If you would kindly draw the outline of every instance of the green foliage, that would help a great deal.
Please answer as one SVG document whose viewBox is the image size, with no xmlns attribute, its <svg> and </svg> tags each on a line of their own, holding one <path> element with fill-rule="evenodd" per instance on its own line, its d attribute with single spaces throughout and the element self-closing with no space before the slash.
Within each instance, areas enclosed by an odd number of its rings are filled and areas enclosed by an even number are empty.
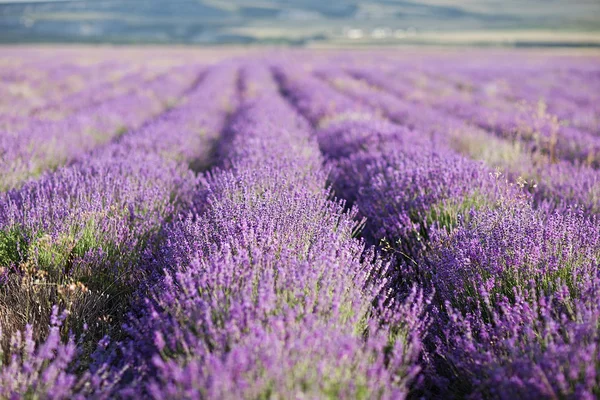
<svg viewBox="0 0 600 400">
<path fill-rule="evenodd" d="M 6 267 L 21 263 L 23 252 L 26 248 L 27 244 L 27 236 L 22 228 L 17 226 L 13 226 L 5 230 L 0 230 L 0 267 Z"/>
<path fill-rule="evenodd" d="M 461 219 L 464 221 L 468 218 L 470 212 L 484 209 L 493 206 L 491 200 L 484 194 L 478 191 L 475 191 L 461 198 L 450 198 L 434 205 L 428 211 L 424 219 L 427 227 L 435 225 L 450 232 L 458 225 Z"/>
</svg>

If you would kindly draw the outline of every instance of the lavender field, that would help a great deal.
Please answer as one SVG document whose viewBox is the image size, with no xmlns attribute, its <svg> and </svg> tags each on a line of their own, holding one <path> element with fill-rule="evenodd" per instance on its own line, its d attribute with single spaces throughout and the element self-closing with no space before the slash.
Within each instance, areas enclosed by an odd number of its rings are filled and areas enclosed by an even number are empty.
<svg viewBox="0 0 600 400">
<path fill-rule="evenodd" d="M 263 50 L 161 48 L 27 47 L 3 47 L 0 68 L 0 399 L 152 398 L 157 399 L 523 399 L 596 399 L 600 392 L 600 54 L 590 51 L 493 49 Z"/>
</svg>

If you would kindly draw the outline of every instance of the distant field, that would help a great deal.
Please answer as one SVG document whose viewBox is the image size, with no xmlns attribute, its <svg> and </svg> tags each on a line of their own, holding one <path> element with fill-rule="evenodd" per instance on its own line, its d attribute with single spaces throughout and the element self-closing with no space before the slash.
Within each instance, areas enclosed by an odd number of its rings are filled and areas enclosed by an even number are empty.
<svg viewBox="0 0 600 400">
<path fill-rule="evenodd" d="M 318 49 L 66 46 L 4 46 L 0 54 L 0 399 L 38 398 L 273 399 L 302 398 L 392 399 L 407 398 L 590 399 L 600 397 L 600 54 L 591 49 L 483 49 L 444 47 L 390 47 L 382 49 Z M 477 42 L 481 36 L 445 36 L 451 44 Z M 552 33 L 516 39 L 507 31 L 505 40 L 554 40 Z M 599 41 L 592 35 L 572 41 Z"/>
<path fill-rule="evenodd" d="M 0 43 L 42 42 L 51 43 L 71 42 L 104 43 L 176 43 L 213 45 L 220 44 L 250 44 L 327 45 L 343 43 L 359 44 L 369 42 L 380 44 L 431 43 L 444 43 L 460 38 L 462 44 L 467 36 L 478 35 L 477 44 L 507 44 L 505 38 L 512 36 L 529 36 L 526 42 L 517 41 L 516 45 L 549 45 L 548 36 L 552 36 L 552 43 L 565 45 L 563 37 L 572 45 L 592 45 L 588 40 L 578 41 L 576 37 L 595 35 L 594 43 L 597 48 L 600 29 L 600 2 L 593 0 L 417 0 L 410 1 L 392 0 L 339 0 L 331 1 L 309 0 L 171 0 L 167 2 L 159 0 L 73 0 L 0 0 Z"/>
</svg>

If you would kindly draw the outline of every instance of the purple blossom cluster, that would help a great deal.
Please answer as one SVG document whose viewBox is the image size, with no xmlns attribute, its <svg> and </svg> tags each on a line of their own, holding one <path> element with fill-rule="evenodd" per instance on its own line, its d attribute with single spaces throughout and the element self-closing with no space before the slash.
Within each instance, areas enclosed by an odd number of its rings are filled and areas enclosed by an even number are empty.
<svg viewBox="0 0 600 400">
<path fill-rule="evenodd" d="M 61 50 L 62 58 L 15 47 L 0 70 L 0 215 L 0 398 L 129 398 L 180 399 L 301 398 L 394 399 L 412 398 L 591 399 L 600 397 L 600 175 L 598 166 L 599 77 L 597 58 L 532 52 L 510 53 L 519 62 L 507 62 L 503 50 L 477 53 L 413 51 L 402 56 L 380 51 L 249 53 L 173 50 L 167 59 L 154 50 L 108 51 Z"/>
</svg>

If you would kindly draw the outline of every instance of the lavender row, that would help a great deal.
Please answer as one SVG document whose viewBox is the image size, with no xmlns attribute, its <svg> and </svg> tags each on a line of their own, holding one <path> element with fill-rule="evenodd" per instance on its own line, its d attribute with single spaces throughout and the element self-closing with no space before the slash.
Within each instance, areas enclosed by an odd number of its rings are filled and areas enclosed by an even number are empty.
<svg viewBox="0 0 600 400">
<path fill-rule="evenodd" d="M 66 62 L 61 64 L 54 70 L 47 65 L 42 70 L 20 65 L 9 68 L 2 68 L 2 81 L 4 85 L 2 89 L 2 102 L 0 108 L 0 118 L 2 126 L 14 125 L 16 121 L 26 121 L 26 118 L 42 111 L 56 107 L 69 98 L 74 98 L 95 88 L 102 88 L 111 84 L 115 84 L 131 74 L 144 71 L 143 67 L 123 62 L 107 62 L 83 66 Z M 164 67 L 156 72 L 165 71 Z M 18 69 L 18 71 L 11 71 L 11 69 Z M 148 78 L 152 77 L 148 72 Z"/>
<path fill-rule="evenodd" d="M 177 68 L 165 71 L 148 71 L 143 68 L 128 73 L 106 82 L 102 82 L 98 85 L 93 85 L 87 84 L 85 90 L 80 91 L 60 99 L 58 101 L 33 109 L 32 116 L 39 119 L 52 119 L 54 120 L 66 117 L 80 109 L 88 108 L 102 103 L 131 92 L 136 91 L 147 91 L 153 87 L 146 87 L 157 81 L 163 80 L 169 75 L 181 78 L 184 82 L 190 78 L 184 75 L 194 73 L 189 69 Z M 182 90 L 176 82 L 172 82 L 175 84 L 168 89 L 177 90 Z"/>
<path fill-rule="evenodd" d="M 192 207 L 197 180 L 187 165 L 198 159 L 208 160 L 213 143 L 235 103 L 235 67 L 224 65 L 209 71 L 202 82 L 189 95 L 184 107 L 172 109 L 159 121 L 135 132 L 82 160 L 3 195 L 0 219 L 0 265 L 3 271 L 0 302 L 3 358 L 7 364 L 0 369 L 0 395 L 8 397 L 31 390 L 33 394 L 44 397 L 67 398 L 80 394 L 103 396 L 112 393 L 120 374 L 108 367 L 108 338 L 103 339 L 95 352 L 93 343 L 108 334 L 119 340 L 121 322 L 132 294 L 153 274 L 156 250 L 165 239 L 163 228 L 178 214 Z M 59 340 L 68 330 L 78 334 L 79 339 Z M 80 377 L 74 373 L 84 367 L 91 369 Z M 25 333 L 13 332 L 26 324 Z M 167 134 L 171 140 L 161 142 Z"/>
<path fill-rule="evenodd" d="M 26 135 L 37 129 L 43 128 L 50 131 L 59 129 L 65 120 L 76 117 L 80 114 L 95 119 L 103 118 L 94 108 L 108 111 L 107 118 L 115 118 L 110 104 L 123 98 L 131 97 L 135 101 L 136 97 L 146 96 L 158 100 L 168 106 L 172 105 L 175 97 L 185 89 L 198 73 L 198 68 L 180 67 L 161 73 L 150 72 L 139 69 L 124 76 L 119 80 L 105 82 L 97 86 L 89 85 L 87 89 L 80 91 L 75 94 L 59 98 L 56 102 L 40 107 L 33 108 L 27 115 L 16 117 L 9 117 L 3 118 L 0 124 L 5 134 L 15 137 Z M 169 93 L 156 92 L 157 86 Z M 170 81 L 169 86 L 165 85 L 166 81 Z M 95 126 L 91 126 L 88 130 L 92 130 Z"/>
<path fill-rule="evenodd" d="M 541 71 L 537 68 L 509 67 L 495 68 L 489 65 L 478 65 L 474 67 L 456 66 L 445 66 L 443 71 L 432 69 L 426 74 L 436 79 L 448 80 L 459 88 L 471 91 L 491 97 L 502 97 L 514 102 L 524 101 L 533 104 L 544 104 L 552 114 L 556 115 L 562 120 L 573 126 L 596 134 L 600 132 L 599 120 L 600 116 L 600 111 L 597 107 L 598 93 L 600 86 L 592 73 L 582 73 L 573 68 L 572 61 L 569 65 L 555 67 L 548 71 Z"/>
<path fill-rule="evenodd" d="M 97 145 L 108 142 L 114 137 L 122 134 L 128 130 L 139 128 L 150 118 L 166 110 L 170 105 L 168 100 L 188 88 L 198 76 L 197 68 L 187 68 L 179 71 L 186 79 L 165 75 L 155 81 L 146 84 L 144 89 L 130 92 L 99 104 L 94 104 L 71 115 L 67 118 L 59 121 L 32 120 L 22 132 L 4 132 L 0 138 L 0 146 L 2 179 L 0 181 L 0 188 L 5 189 L 17 186 L 28 178 L 37 176 L 47 169 L 55 168 L 90 150 Z"/>
<path fill-rule="evenodd" d="M 37 49 L 32 52 L 27 52 L 22 49 L 6 49 L 2 50 L 5 57 L 0 65 L 0 79 L 5 85 L 1 88 L 2 94 L 0 101 L 0 116 L 24 117 L 48 107 L 54 107 L 70 96 L 79 93 L 88 92 L 96 87 L 100 88 L 120 80 L 122 84 L 127 85 L 125 78 L 132 73 L 145 76 L 147 80 L 158 74 L 166 72 L 174 67 L 189 64 L 191 60 L 191 54 L 175 54 L 167 50 L 155 52 L 130 49 L 126 51 L 117 49 L 97 49 L 86 51 L 69 51 L 65 49 L 53 49 L 47 52 Z M 204 62 L 212 62 L 211 58 L 206 54 L 202 58 Z"/>
<path fill-rule="evenodd" d="M 597 126 L 586 124 L 592 114 L 597 114 L 598 110 L 595 104 L 599 87 L 597 56 L 582 55 L 563 57 L 555 55 L 526 53 L 522 54 L 485 51 L 478 57 L 465 58 L 459 54 L 416 54 L 412 57 L 399 58 L 376 56 L 369 61 L 369 68 L 375 68 L 385 74 L 395 72 L 415 83 L 414 89 L 432 87 L 436 87 L 438 81 L 450 83 L 460 91 L 484 94 L 490 99 L 506 100 L 516 103 L 524 101 L 536 106 L 540 102 L 546 105 L 552 113 L 559 116 L 566 124 L 573 125 L 576 121 L 568 117 L 573 112 L 581 114 L 583 123 L 589 132 L 597 132 Z M 344 66 L 352 68 L 358 64 L 355 57 L 343 61 Z M 453 88 L 441 85 L 449 90 Z M 560 113 L 566 113 L 562 118 Z"/>
<path fill-rule="evenodd" d="M 435 289 L 436 297 L 431 312 L 433 316 L 431 353 L 433 362 L 426 376 L 433 392 L 446 397 L 458 396 L 503 398 L 530 396 L 549 398 L 556 396 L 575 398 L 593 398 L 598 392 L 598 337 L 596 328 L 600 315 L 598 306 L 600 239 L 596 221 L 576 212 L 549 215 L 533 210 L 528 199 L 509 186 L 487 179 L 485 170 L 453 154 L 435 149 L 419 133 L 372 121 L 342 121 L 317 132 L 321 148 L 335 163 L 333 182 L 340 194 L 354 201 L 371 222 L 368 233 L 373 240 L 384 240 L 382 249 L 398 253 L 410 269 L 418 270 L 410 279 L 418 279 Z M 282 83 L 293 99 L 303 98 L 302 104 L 311 103 L 311 95 L 317 99 L 312 105 L 319 104 L 320 93 L 302 79 L 284 79 Z"/>
<path fill-rule="evenodd" d="M 57 122 L 85 110 L 91 110 L 95 106 L 99 106 L 112 100 L 134 94 L 145 94 L 163 96 L 161 92 L 155 92 L 156 85 L 168 90 L 170 95 L 176 95 L 182 92 L 198 73 L 198 66 L 180 66 L 173 68 L 167 68 L 163 67 L 156 70 L 149 68 L 137 68 L 125 74 L 109 70 L 103 71 L 105 76 L 102 82 L 96 85 L 88 81 L 86 88 L 69 95 L 61 96 L 51 103 L 30 109 L 25 115 L 18 117 L 5 117 L 2 121 L 2 127 L 4 131 L 14 134 L 20 131 L 26 131 L 33 125 L 45 122 Z M 165 80 L 170 80 L 173 85 L 169 87 L 164 85 Z M 169 96 L 164 96 L 164 101 L 170 101 Z M 50 89 L 44 88 L 44 92 Z"/>
<path fill-rule="evenodd" d="M 436 346 L 438 373 L 434 380 L 444 393 L 469 393 L 472 398 L 596 398 L 600 390 L 599 340 L 597 328 L 600 317 L 600 281 L 598 274 L 600 239 L 596 218 L 588 218 L 576 212 L 548 216 L 534 210 L 526 203 L 507 198 L 498 207 L 473 213 L 452 232 L 442 232 L 434 238 L 431 251 L 419 262 L 431 277 L 438 294 L 440 315 L 437 319 Z"/>
<path fill-rule="evenodd" d="M 32 63 L 19 62 L 15 59 L 10 62 L 5 62 L 0 68 L 0 79 L 4 84 L 0 91 L 2 95 L 0 102 L 0 114 L 2 118 L 26 116 L 36 109 L 58 101 L 65 97 L 86 89 L 86 84 L 96 85 L 117 78 L 133 68 L 129 63 L 117 62 L 112 61 L 95 63 L 91 65 L 81 65 L 75 60 L 62 60 L 56 65 L 49 65 L 48 60 Z"/>
<path fill-rule="evenodd" d="M 438 148 L 449 147 L 476 159 L 482 159 L 493 168 L 500 167 L 512 180 L 522 182 L 533 195 L 536 207 L 545 209 L 549 212 L 566 210 L 567 208 L 580 207 L 588 214 L 597 214 L 600 210 L 598 206 L 600 197 L 600 174 L 597 170 L 581 165 L 574 165 L 565 161 L 550 163 L 547 158 L 531 155 L 517 145 L 491 136 L 484 130 L 446 113 L 407 101 L 378 90 L 359 80 L 354 79 L 339 69 L 320 69 L 316 72 L 320 76 L 330 82 L 339 90 L 370 106 L 395 122 L 428 135 Z"/>
<path fill-rule="evenodd" d="M 329 200 L 320 153 L 305 121 L 299 118 L 280 97 L 267 69 L 263 65 L 247 64 L 242 73 L 243 103 L 233 118 L 219 147 L 225 169 L 214 170 L 208 177 L 198 196 L 205 199 L 197 214 L 183 220 L 172 229 L 164 256 L 172 268 L 164 282 L 152 293 L 145 316 L 131 325 L 133 354 L 143 360 L 138 368 L 146 375 L 137 388 L 124 391 L 127 396 L 137 393 L 155 398 L 236 398 L 288 397 L 403 398 L 417 371 L 416 362 L 420 348 L 422 296 L 415 291 L 406 302 L 390 305 L 392 311 L 380 316 L 371 305 L 384 284 L 376 278 L 384 265 L 368 256 L 363 259 L 364 244 L 352 238 L 356 225 L 352 213 L 345 213 L 341 204 Z"/>
<path fill-rule="evenodd" d="M 384 75 L 373 71 L 356 68 L 352 70 L 353 75 L 379 88 L 384 88 L 403 98 L 411 99 L 428 107 L 438 107 L 472 123 L 499 136 L 514 140 L 521 141 L 529 145 L 533 151 L 539 151 L 550 156 L 552 160 L 561 159 L 597 167 L 600 150 L 600 138 L 586 133 L 570 126 L 561 126 L 556 116 L 547 113 L 544 109 L 534 108 L 526 104 L 519 106 L 508 102 L 496 101 L 492 102 L 488 99 L 480 98 L 468 98 L 464 99 L 453 89 L 445 92 L 443 88 L 438 88 L 434 91 L 430 90 L 421 91 L 419 97 L 414 96 L 414 86 L 401 75 L 397 74 Z M 440 93 L 446 94 L 440 97 Z"/>
<path fill-rule="evenodd" d="M 20 231 L 21 238 L 6 239 L 7 248 L 13 247 L 15 251 L 7 251 L 8 260 L 3 260 L 3 266 L 19 266 L 27 256 L 38 256 L 37 239 L 46 240 L 49 248 L 59 244 L 51 240 L 74 229 L 80 231 L 86 229 L 105 231 L 98 226 L 101 218 L 110 225 L 110 215 L 114 214 L 115 224 L 120 225 L 129 219 L 136 229 L 128 224 L 118 227 L 128 230 L 132 240 L 144 237 L 135 229 L 148 230 L 145 224 L 160 225 L 153 215 L 142 217 L 156 206 L 161 210 L 166 205 L 159 203 L 172 201 L 169 191 L 165 196 L 153 195 L 153 191 L 163 186 L 158 182 L 175 180 L 169 185 L 173 191 L 179 184 L 176 176 L 188 176 L 187 167 L 170 162 L 165 165 L 171 168 L 153 168 L 170 159 L 192 163 L 198 158 L 207 158 L 210 145 L 220 131 L 229 107 L 234 105 L 235 74 L 225 67 L 222 71 L 213 70 L 207 76 L 204 82 L 191 93 L 185 106 L 172 110 L 155 123 L 128 135 L 120 142 L 104 148 L 72 165 L 3 195 L 2 220 L 3 232 Z M 118 229 L 107 229 L 107 235 L 119 238 Z M 176 131 L 166 141 L 159 140 L 172 129 Z M 204 103 L 212 98 L 211 106 L 198 110 L 199 105 Z M 49 261 L 61 252 L 56 249 L 48 254 Z M 214 102 L 216 90 L 221 91 L 220 101 Z M 131 206 L 114 206 L 115 200 Z M 91 237 L 101 237 L 95 232 L 90 232 Z M 69 275 L 59 270 L 58 275 Z M 142 190 L 149 190 L 144 196 Z M 156 214 L 169 214 L 161 211 Z"/>
<path fill-rule="evenodd" d="M 489 171 L 478 163 L 468 160 L 453 152 L 442 139 L 438 141 L 435 129 L 428 132 L 397 125 L 372 114 L 364 114 L 365 105 L 346 96 L 343 111 L 336 113 L 326 109 L 327 103 L 319 99 L 328 99 L 333 89 L 308 74 L 292 74 L 286 67 L 277 69 L 283 89 L 293 103 L 302 111 L 307 103 L 324 113 L 330 122 L 316 131 L 321 149 L 330 160 L 335 160 L 331 178 L 336 194 L 357 205 L 361 215 L 367 218 L 366 235 L 374 245 L 384 241 L 406 257 L 417 257 L 427 242 L 431 225 L 442 217 L 452 227 L 458 215 L 478 203 L 493 200 Z M 361 119 L 345 118 L 346 115 L 354 115 L 360 111 L 364 112 Z M 455 210 L 440 210 L 433 206 L 445 204 Z"/>
</svg>

